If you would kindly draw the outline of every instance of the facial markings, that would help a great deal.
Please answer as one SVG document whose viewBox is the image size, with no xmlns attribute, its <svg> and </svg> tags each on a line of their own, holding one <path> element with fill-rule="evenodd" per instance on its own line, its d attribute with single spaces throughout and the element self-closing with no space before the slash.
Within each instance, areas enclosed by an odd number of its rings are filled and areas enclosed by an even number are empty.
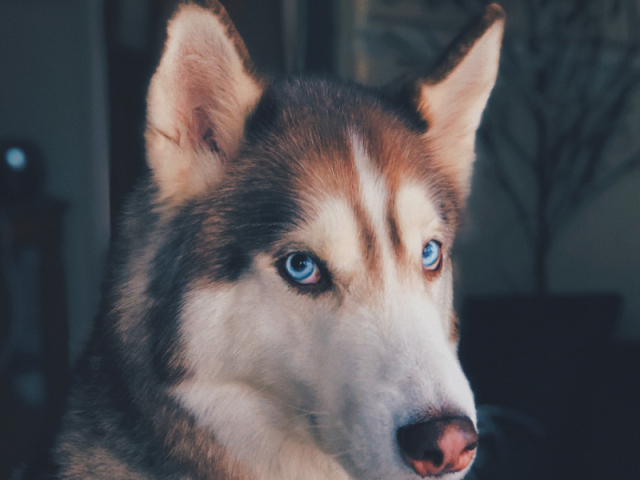
<svg viewBox="0 0 640 480">
<path fill-rule="evenodd" d="M 415 228 L 408 222 L 400 222 L 399 216 L 407 206 L 398 206 L 398 192 L 410 182 L 423 190 L 424 194 L 415 199 L 418 203 L 409 207 L 413 209 L 428 205 L 428 213 L 438 209 L 439 216 L 442 216 L 439 209 L 449 209 L 448 201 L 445 205 L 434 204 L 434 201 L 441 196 L 447 183 L 438 167 L 428 156 L 423 141 L 389 118 L 383 118 L 372 115 L 366 119 L 363 125 L 359 128 L 368 154 L 368 158 L 379 177 L 385 182 L 386 204 L 380 209 L 384 220 L 381 238 L 385 238 L 385 246 L 389 246 L 389 254 L 398 274 L 405 277 L 408 268 L 414 270 L 421 265 L 420 257 L 424 246 L 432 237 L 426 238 L 430 233 L 424 233 L 423 245 L 410 247 L 405 238 L 405 230 Z M 452 232 L 444 219 L 442 226 L 444 235 L 438 241 L 448 244 Z"/>
<path fill-rule="evenodd" d="M 392 274 L 392 269 L 385 273 L 385 265 L 396 265 L 393 273 L 405 277 L 408 271 L 422 270 L 421 254 L 427 242 L 435 240 L 446 247 L 450 241 L 450 233 L 443 222 L 441 213 L 432 200 L 426 186 L 419 180 L 409 181 L 411 169 L 405 164 L 409 161 L 403 151 L 395 152 L 381 150 L 382 158 L 375 158 L 365 150 L 365 145 L 356 133 L 352 135 L 353 160 L 358 178 L 358 194 L 353 201 L 354 216 L 360 221 L 360 234 L 364 244 L 363 253 L 371 277 L 382 279 L 385 275 Z M 394 172 L 393 178 L 386 178 L 390 172 L 388 163 L 392 163 L 399 171 Z M 437 276 L 439 272 L 433 271 L 431 277 Z"/>
<path fill-rule="evenodd" d="M 397 259 L 402 262 L 405 258 L 406 254 L 400 228 L 398 222 L 396 208 L 396 198 L 394 196 L 389 199 L 387 206 L 387 219 L 389 234 L 394 253 Z"/>
<path fill-rule="evenodd" d="M 368 284 L 382 279 L 384 265 L 394 261 L 392 252 L 401 242 L 395 211 L 391 214 L 395 228 L 389 227 L 390 197 L 387 183 L 378 166 L 366 151 L 363 142 L 356 134 L 351 134 L 350 150 L 336 149 L 332 152 L 340 158 L 334 157 L 322 162 L 313 162 L 314 168 L 307 170 L 304 178 L 313 173 L 314 182 L 305 182 L 305 193 L 298 202 L 303 211 L 301 217 L 305 223 L 287 234 L 278 248 L 292 251 L 297 249 L 311 253 L 327 263 L 329 269 L 339 283 L 350 284 L 360 272 L 366 272 L 363 277 Z"/>
<path fill-rule="evenodd" d="M 414 178 L 418 175 L 417 168 L 423 160 L 422 144 L 412 137 L 412 132 L 406 130 L 403 125 L 399 125 L 393 118 L 370 116 L 361 128 L 363 138 L 365 138 L 369 161 L 374 162 L 375 168 L 384 180 L 387 192 L 386 203 L 382 211 L 384 216 L 384 232 L 388 237 L 396 263 L 404 260 L 406 253 L 396 213 L 396 193 L 404 178 Z"/>
<path fill-rule="evenodd" d="M 362 235 L 357 218 L 352 207 L 346 199 L 339 197 L 330 197 L 319 201 L 312 211 L 308 211 L 305 216 L 309 221 L 299 229 L 292 231 L 285 239 L 286 244 L 291 245 L 290 250 L 297 248 L 310 251 L 326 262 L 333 276 L 341 283 L 350 283 L 364 264 L 364 257 L 367 251 L 362 248 Z"/>
<path fill-rule="evenodd" d="M 436 207 L 429 198 L 424 187 L 416 183 L 406 183 L 400 187 L 395 198 L 395 213 L 404 244 L 408 254 L 406 260 L 410 269 L 413 264 L 421 267 L 420 256 L 426 243 L 433 239 L 445 245 L 446 251 L 446 240 L 441 218 Z"/>
<path fill-rule="evenodd" d="M 360 223 L 362 239 L 368 269 L 373 280 L 381 278 L 382 272 L 384 252 L 389 251 L 386 240 L 388 233 L 388 226 L 384 214 L 389 195 L 386 184 L 374 165 L 362 141 L 356 134 L 352 134 L 351 139 L 354 163 L 358 177 L 358 194 L 353 203 L 354 212 Z"/>
</svg>

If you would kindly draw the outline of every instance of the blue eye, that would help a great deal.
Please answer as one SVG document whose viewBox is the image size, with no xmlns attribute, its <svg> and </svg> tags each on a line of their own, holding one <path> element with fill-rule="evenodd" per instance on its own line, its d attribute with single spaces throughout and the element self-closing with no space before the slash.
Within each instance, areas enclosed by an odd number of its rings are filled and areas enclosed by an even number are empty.
<svg viewBox="0 0 640 480">
<path fill-rule="evenodd" d="M 299 252 L 294 252 L 287 257 L 285 263 L 285 269 L 290 278 L 296 282 L 302 284 L 314 284 L 319 282 L 320 278 L 320 271 L 317 264 L 308 254 Z"/>
<path fill-rule="evenodd" d="M 423 263 L 423 267 L 428 270 L 434 271 L 438 269 L 440 265 L 441 251 L 441 244 L 435 240 L 431 240 L 425 245 L 422 255 Z"/>
</svg>

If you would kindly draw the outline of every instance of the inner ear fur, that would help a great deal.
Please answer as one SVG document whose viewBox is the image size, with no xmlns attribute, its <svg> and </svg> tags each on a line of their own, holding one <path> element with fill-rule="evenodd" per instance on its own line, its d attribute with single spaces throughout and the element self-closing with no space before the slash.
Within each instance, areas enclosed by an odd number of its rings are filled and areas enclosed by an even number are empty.
<svg viewBox="0 0 640 480">
<path fill-rule="evenodd" d="M 427 124 L 425 139 L 432 158 L 440 163 L 458 182 L 463 193 L 468 194 L 473 162 L 475 158 L 475 137 L 485 107 L 496 80 L 503 34 L 505 14 L 501 7 L 492 3 L 486 9 L 484 15 L 456 39 L 431 74 L 418 80 L 414 86 L 418 112 Z"/>
<path fill-rule="evenodd" d="M 162 200 L 181 201 L 196 195 L 217 182 L 221 177 L 224 164 L 233 160 L 241 143 L 246 119 L 258 101 L 264 89 L 264 81 L 256 72 L 243 42 L 221 4 L 212 0 L 208 9 L 189 3 L 179 6 L 168 25 L 166 42 L 160 63 L 151 81 L 147 101 L 147 126 L 145 136 L 147 147 L 147 159 Z"/>
</svg>

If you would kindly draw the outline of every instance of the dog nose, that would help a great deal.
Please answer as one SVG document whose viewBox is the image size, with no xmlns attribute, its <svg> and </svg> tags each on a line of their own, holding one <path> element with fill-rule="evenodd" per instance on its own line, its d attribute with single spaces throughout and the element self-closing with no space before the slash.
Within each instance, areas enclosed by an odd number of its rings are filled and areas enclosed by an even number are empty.
<svg viewBox="0 0 640 480">
<path fill-rule="evenodd" d="M 467 416 L 446 417 L 437 417 L 426 421 L 403 426 L 397 430 L 397 440 L 404 459 L 422 478 L 440 474 L 458 472 L 468 467 L 472 460 L 478 441 L 478 435 L 472 421 Z"/>
</svg>

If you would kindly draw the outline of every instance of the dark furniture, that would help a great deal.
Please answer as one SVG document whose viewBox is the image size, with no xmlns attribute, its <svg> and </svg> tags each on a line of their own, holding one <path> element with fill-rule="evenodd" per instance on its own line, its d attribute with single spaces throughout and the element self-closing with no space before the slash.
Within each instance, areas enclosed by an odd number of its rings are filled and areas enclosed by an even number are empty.
<svg viewBox="0 0 640 480">
<path fill-rule="evenodd" d="M 66 394 L 68 370 L 68 332 L 63 269 L 61 256 L 63 215 L 66 208 L 62 202 L 50 199 L 0 203 L 0 426 L 0 478 L 6 478 L 9 470 L 35 447 L 47 444 L 55 431 Z"/>
</svg>

